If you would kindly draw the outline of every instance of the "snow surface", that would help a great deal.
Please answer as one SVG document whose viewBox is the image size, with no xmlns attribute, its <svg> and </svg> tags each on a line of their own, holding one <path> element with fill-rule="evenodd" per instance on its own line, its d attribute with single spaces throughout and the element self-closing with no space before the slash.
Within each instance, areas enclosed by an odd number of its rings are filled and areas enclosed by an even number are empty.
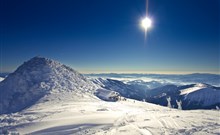
<svg viewBox="0 0 220 135">
<path fill-rule="evenodd" d="M 14 133 L 38 135 L 51 135 L 58 134 L 62 135 L 66 134 L 83 135 L 87 134 L 89 135 L 93 134 L 100 135 L 136 135 L 181 134 L 190 134 L 194 135 L 207 134 L 212 135 L 220 133 L 220 112 L 216 110 L 202 110 L 186 111 L 171 109 L 148 103 L 132 100 L 113 102 L 107 102 L 91 98 L 92 97 L 80 98 L 72 98 L 74 95 L 69 92 L 68 93 L 54 96 L 47 97 L 48 101 L 41 100 L 39 103 L 21 112 L 7 115 L 0 115 L 0 131 Z M 62 98 L 59 101 L 56 97 L 58 96 Z"/>
</svg>

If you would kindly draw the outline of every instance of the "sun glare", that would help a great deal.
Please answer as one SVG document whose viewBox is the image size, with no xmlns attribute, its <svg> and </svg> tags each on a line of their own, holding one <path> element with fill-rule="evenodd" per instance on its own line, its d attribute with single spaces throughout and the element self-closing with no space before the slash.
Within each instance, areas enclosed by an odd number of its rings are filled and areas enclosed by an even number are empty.
<svg viewBox="0 0 220 135">
<path fill-rule="evenodd" d="M 145 17 L 142 21 L 141 23 L 142 27 L 146 30 L 150 28 L 152 25 L 152 21 L 149 17 Z"/>
</svg>

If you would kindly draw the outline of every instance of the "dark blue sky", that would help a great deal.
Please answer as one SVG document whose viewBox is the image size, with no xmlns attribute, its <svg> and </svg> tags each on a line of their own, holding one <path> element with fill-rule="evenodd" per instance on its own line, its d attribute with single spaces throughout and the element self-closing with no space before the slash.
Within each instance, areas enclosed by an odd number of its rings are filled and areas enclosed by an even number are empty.
<svg viewBox="0 0 220 135">
<path fill-rule="evenodd" d="M 219 54 L 220 48 L 220 8 L 220 0 L 149 0 L 149 15 L 153 21 L 153 27 L 148 33 L 146 43 L 144 40 L 144 31 L 140 25 L 141 18 L 145 17 L 145 0 L 48 0 L 2 0 L 0 10 L 1 15 L 0 19 L 1 61 L 1 72 L 10 72 L 14 70 L 23 62 L 37 55 L 52 58 L 70 66 L 79 71 L 84 73 L 93 72 L 124 72 L 147 73 L 181 73 L 202 72 L 215 73 L 219 72 L 220 58 Z"/>
</svg>

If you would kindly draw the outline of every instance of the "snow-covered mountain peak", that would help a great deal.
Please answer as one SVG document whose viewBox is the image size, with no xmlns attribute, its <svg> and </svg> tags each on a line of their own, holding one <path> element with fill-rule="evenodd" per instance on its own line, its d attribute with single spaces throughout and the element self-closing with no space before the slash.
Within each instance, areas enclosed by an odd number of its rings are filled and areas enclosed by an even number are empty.
<svg viewBox="0 0 220 135">
<path fill-rule="evenodd" d="M 34 57 L 20 66 L 16 71 L 8 76 L 4 81 L 0 82 L 0 113 L 14 112 L 22 109 L 37 101 L 46 95 L 53 93 L 71 92 L 76 93 L 85 93 L 89 94 L 94 92 L 97 87 L 94 83 L 88 80 L 82 75 L 76 71 L 71 68 L 56 61 L 49 59 L 41 57 Z"/>
<path fill-rule="evenodd" d="M 47 85 L 47 89 L 44 90 L 75 90 L 75 88 L 79 85 L 86 85 L 89 81 L 82 75 L 76 71 L 71 68 L 56 61 L 47 58 L 39 57 L 38 56 L 31 59 L 23 64 L 13 73 L 8 76 L 5 80 L 5 82 L 8 82 L 13 80 L 18 81 L 18 86 L 24 85 L 26 82 L 28 85 L 32 85 L 39 84 L 41 88 Z"/>
<path fill-rule="evenodd" d="M 28 61 L 23 63 L 15 72 L 16 73 L 26 74 L 25 73 L 25 72 L 29 72 L 31 74 L 39 72 L 44 73 L 48 73 L 52 71 L 65 69 L 68 70 L 69 70 L 76 73 L 76 74 L 80 74 L 78 73 L 72 69 L 62 64 L 57 61 L 54 61 L 54 60 L 42 57 L 37 56 L 33 58 Z M 55 74 L 57 74 L 56 72 Z"/>
</svg>

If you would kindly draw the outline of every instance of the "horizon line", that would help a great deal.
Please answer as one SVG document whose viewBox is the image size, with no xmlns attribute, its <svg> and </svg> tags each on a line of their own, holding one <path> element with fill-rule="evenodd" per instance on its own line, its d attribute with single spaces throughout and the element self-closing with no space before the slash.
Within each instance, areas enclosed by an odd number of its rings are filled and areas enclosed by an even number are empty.
<svg viewBox="0 0 220 135">
<path fill-rule="evenodd" d="M 198 72 L 182 71 L 184 72 L 179 71 L 181 72 L 175 71 L 177 72 L 173 71 L 175 72 L 169 71 L 82 71 L 78 70 L 80 73 L 85 74 L 164 74 L 164 75 L 168 74 L 179 75 L 194 74 L 211 74 L 220 75 L 220 73 L 218 72 L 208 72 L 202 71 Z"/>
<path fill-rule="evenodd" d="M 128 72 L 130 71 L 126 72 L 122 72 L 114 71 L 115 72 L 108 71 L 104 72 L 100 71 L 102 72 L 97 71 L 95 72 L 91 72 L 76 70 L 77 71 L 82 74 L 88 75 L 91 74 L 98 74 L 96 75 L 101 74 L 144 74 L 142 75 L 147 74 L 153 74 L 168 75 L 182 75 L 197 74 L 209 74 L 220 75 L 220 73 L 218 72 L 163 72 L 165 71 L 153 72 L 154 71 L 150 72 Z M 0 74 L 9 74 L 14 72 L 14 71 L 12 72 L 0 72 Z"/>
<path fill-rule="evenodd" d="M 110 74 L 153 74 L 174 75 L 179 75 L 196 74 L 211 74 L 220 75 L 220 72 L 216 71 L 209 72 L 207 71 L 106 71 L 90 70 L 80 70 L 80 69 L 78 70 L 71 67 L 73 69 L 78 72 L 82 74 Z M 0 71 L 0 74 L 8 74 L 12 73 L 16 71 L 16 69 L 10 72 L 11 71 Z"/>
</svg>

